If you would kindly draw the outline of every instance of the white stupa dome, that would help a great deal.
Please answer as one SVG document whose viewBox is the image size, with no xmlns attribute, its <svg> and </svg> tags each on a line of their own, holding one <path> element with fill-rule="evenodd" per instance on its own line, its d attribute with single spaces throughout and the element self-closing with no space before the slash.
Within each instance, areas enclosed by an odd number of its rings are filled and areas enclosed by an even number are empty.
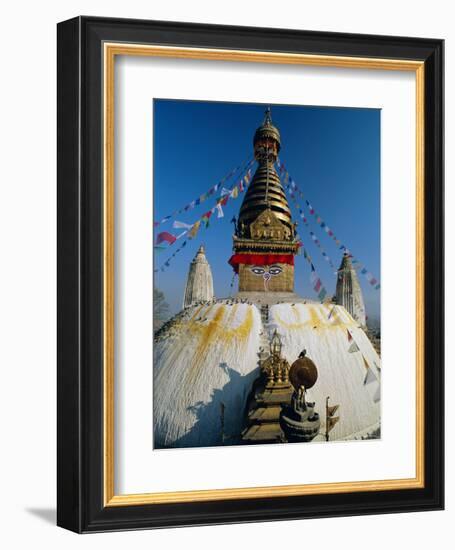
<svg viewBox="0 0 455 550">
<path fill-rule="evenodd" d="M 176 316 L 156 336 L 154 354 L 155 358 L 153 400 L 155 448 L 223 445 L 223 436 L 235 440 L 245 426 L 245 409 L 253 383 L 259 375 L 258 354 L 267 334 L 271 336 L 276 328 L 282 342 L 282 354 L 291 364 L 304 348 L 317 366 L 319 375 L 316 385 L 308 391 L 308 400 L 316 402 L 315 409 L 321 417 L 321 434 L 325 432 L 325 411 L 326 397 L 330 395 L 330 405 L 338 404 L 340 420 L 331 431 L 331 440 L 360 438 L 374 432 L 380 426 L 380 359 L 362 328 L 343 307 L 330 304 L 286 303 L 270 305 L 267 325 L 263 326 L 259 309 L 255 305 L 226 300 L 218 302 L 191 306 Z"/>
</svg>

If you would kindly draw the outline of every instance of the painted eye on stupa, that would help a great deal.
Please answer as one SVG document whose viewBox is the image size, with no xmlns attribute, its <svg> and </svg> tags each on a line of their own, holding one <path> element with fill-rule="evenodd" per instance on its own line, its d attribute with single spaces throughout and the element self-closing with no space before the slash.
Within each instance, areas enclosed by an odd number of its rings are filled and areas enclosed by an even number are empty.
<svg viewBox="0 0 455 550">
<path fill-rule="evenodd" d="M 254 274 L 259 275 L 261 275 L 265 273 L 265 269 L 261 267 L 254 267 L 250 269 Z"/>
<path fill-rule="evenodd" d="M 283 271 L 281 267 L 279 266 L 271 266 L 269 269 L 269 273 L 272 275 L 278 275 Z"/>
</svg>

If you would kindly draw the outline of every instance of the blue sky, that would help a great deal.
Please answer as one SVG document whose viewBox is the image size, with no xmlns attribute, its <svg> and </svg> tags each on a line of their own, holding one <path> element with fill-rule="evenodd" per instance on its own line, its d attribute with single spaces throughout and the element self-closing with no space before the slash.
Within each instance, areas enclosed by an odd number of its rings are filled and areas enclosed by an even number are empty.
<svg viewBox="0 0 455 550">
<path fill-rule="evenodd" d="M 380 280 L 380 109 L 371 109 L 272 105 L 272 120 L 281 132 L 281 159 L 305 196 L 335 234 L 376 277 Z M 159 220 L 195 199 L 219 181 L 235 167 L 253 157 L 252 141 L 255 130 L 262 122 L 266 105 L 253 104 L 167 100 L 154 100 L 154 221 Z M 204 244 L 213 275 L 216 297 L 229 296 L 233 272 L 227 262 L 232 253 L 232 217 L 238 214 L 244 194 L 235 200 L 230 199 L 224 210 L 225 217 L 218 220 L 214 214 L 207 229 L 201 228 L 196 238 L 189 241 L 184 249 L 173 258 L 168 269 L 155 273 L 155 285 L 164 293 L 173 313 L 180 311 L 189 264 L 200 245 Z M 334 294 L 336 281 L 334 273 L 311 238 L 298 213 L 294 202 L 288 197 L 294 220 L 298 222 L 298 232 L 328 292 Z M 218 193 L 194 209 L 179 215 L 155 228 L 155 239 L 158 232 L 165 230 L 177 235 L 181 230 L 172 228 L 173 219 L 191 224 L 215 204 Z M 302 255 L 295 258 L 295 291 L 304 297 L 316 298 L 310 280 L 310 267 Z M 336 266 L 340 264 L 342 252 L 331 238 L 317 225 L 314 217 L 305 210 L 311 228 Z M 368 316 L 378 319 L 380 308 L 380 292 L 371 287 L 363 275 L 359 274 Z M 155 265 L 159 268 L 180 245 L 183 239 L 155 256 Z M 236 182 L 234 178 L 225 183 L 229 186 Z"/>
</svg>

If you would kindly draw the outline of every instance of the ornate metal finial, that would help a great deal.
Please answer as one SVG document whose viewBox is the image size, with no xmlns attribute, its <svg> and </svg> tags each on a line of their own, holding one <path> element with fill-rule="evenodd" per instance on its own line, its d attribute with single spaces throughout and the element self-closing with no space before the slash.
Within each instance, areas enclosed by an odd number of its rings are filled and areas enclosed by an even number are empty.
<svg viewBox="0 0 455 550">
<path fill-rule="evenodd" d="M 265 115 L 263 125 L 273 125 L 272 120 L 271 113 L 271 109 L 270 105 L 266 108 L 265 113 Z"/>
</svg>

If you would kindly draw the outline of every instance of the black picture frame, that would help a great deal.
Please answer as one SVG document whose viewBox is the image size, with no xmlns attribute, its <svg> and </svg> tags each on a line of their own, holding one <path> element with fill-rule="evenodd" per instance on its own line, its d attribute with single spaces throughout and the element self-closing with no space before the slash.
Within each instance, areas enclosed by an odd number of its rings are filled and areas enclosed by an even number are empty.
<svg viewBox="0 0 455 550">
<path fill-rule="evenodd" d="M 90 17 L 78 17 L 58 24 L 58 196 L 57 200 L 58 216 L 58 294 L 58 492 L 57 525 L 79 533 L 150 528 L 419 511 L 444 509 L 444 312 L 443 159 L 443 40 L 363 35 Z M 425 249 L 424 294 L 425 444 L 425 488 L 280 497 L 107 507 L 104 503 L 103 422 L 103 222 L 103 169 L 102 46 L 104 42 L 123 42 L 344 56 L 423 61 L 425 70 L 425 164 L 424 181 Z"/>
</svg>

